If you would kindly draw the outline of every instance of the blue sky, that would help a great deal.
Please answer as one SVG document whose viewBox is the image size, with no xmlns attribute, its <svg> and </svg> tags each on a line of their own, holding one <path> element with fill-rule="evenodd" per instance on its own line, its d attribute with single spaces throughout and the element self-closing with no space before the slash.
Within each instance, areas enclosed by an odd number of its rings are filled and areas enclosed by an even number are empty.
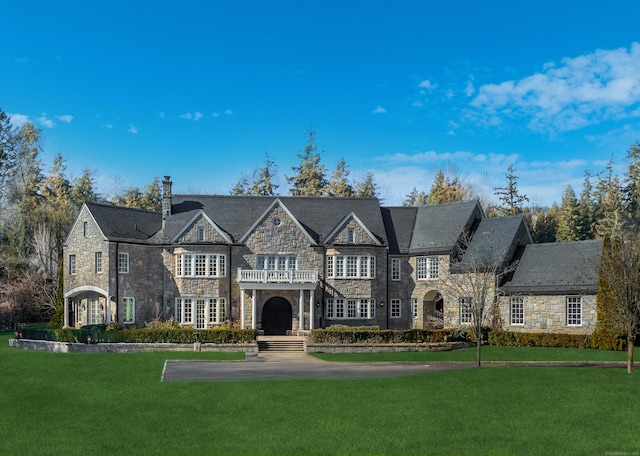
<svg viewBox="0 0 640 456">
<path fill-rule="evenodd" d="M 172 175 L 175 192 L 228 193 L 242 174 L 249 175 L 264 162 L 266 151 L 278 165 L 279 191 L 286 192 L 285 176 L 290 176 L 312 125 L 324 165 L 331 171 L 341 156 L 345 158 L 355 179 L 372 170 L 386 205 L 399 205 L 414 186 L 427 192 L 438 168 L 458 177 L 488 199 L 494 186 L 504 186 L 507 166 L 515 164 L 520 189 L 535 205 L 557 203 L 569 183 L 579 193 L 585 170 L 600 171 L 612 155 L 622 173 L 627 148 L 640 139 L 640 2 L 632 1 L 323 1 L 63 1 L 51 2 L 23 0 L 3 4 L 0 22 L 0 106 L 18 126 L 28 119 L 44 130 L 45 167 L 59 151 L 67 161 L 69 175 L 78 176 L 86 166 L 95 172 L 98 190 L 108 195 L 129 186 L 145 186 L 156 176 Z"/>
</svg>

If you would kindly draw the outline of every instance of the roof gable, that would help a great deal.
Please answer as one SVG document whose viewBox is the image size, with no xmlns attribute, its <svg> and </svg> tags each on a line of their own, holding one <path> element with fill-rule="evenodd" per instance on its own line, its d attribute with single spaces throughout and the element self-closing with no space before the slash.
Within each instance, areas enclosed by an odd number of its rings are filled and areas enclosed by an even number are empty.
<svg viewBox="0 0 640 456">
<path fill-rule="evenodd" d="M 86 208 L 91 214 L 105 239 L 113 241 L 130 242 L 146 242 L 161 229 L 161 213 L 157 212 L 93 203 L 85 203 Z"/>
<path fill-rule="evenodd" d="M 338 244 L 371 244 L 366 242 L 358 242 L 358 239 L 369 239 L 374 245 L 381 245 L 380 241 L 363 223 L 352 211 L 346 216 L 345 216 L 339 224 L 328 234 L 324 240 L 325 245 L 331 243 Z M 354 239 L 351 243 L 348 237 L 348 229 L 354 229 Z"/>
<path fill-rule="evenodd" d="M 316 244 L 315 240 L 306 229 L 280 200 L 279 198 L 276 198 L 255 221 L 247 231 L 240 239 L 239 242 L 245 242 L 250 235 L 254 232 L 259 225 L 263 224 L 266 218 L 278 208 L 280 208 L 284 213 L 293 223 L 307 238 L 311 244 Z M 276 228 L 279 227 L 282 221 L 278 213 L 273 219 L 272 223 Z"/>
<path fill-rule="evenodd" d="M 205 242 L 214 243 L 224 243 L 231 244 L 232 242 L 231 238 L 212 221 L 203 210 L 199 210 L 170 241 L 173 242 L 198 242 L 197 237 L 197 228 L 201 226 L 204 228 L 209 228 L 209 236 L 205 238 Z"/>
</svg>

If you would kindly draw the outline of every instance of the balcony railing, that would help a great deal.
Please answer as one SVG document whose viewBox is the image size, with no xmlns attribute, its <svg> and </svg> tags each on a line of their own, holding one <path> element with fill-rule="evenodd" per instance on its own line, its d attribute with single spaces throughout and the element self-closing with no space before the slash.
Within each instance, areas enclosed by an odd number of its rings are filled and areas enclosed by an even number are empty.
<svg viewBox="0 0 640 456">
<path fill-rule="evenodd" d="M 238 282 L 243 283 L 316 283 L 318 280 L 318 270 L 250 270 L 238 268 Z"/>
</svg>

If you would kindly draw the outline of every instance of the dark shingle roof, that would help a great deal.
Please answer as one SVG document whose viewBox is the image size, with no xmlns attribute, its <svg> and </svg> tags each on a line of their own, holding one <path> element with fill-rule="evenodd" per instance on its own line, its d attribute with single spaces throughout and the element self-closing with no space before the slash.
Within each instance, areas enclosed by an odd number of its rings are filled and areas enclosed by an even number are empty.
<svg viewBox="0 0 640 456">
<path fill-rule="evenodd" d="M 503 291 L 510 294 L 517 293 L 579 293 L 584 292 L 593 293 L 597 290 L 599 262 L 602 242 L 598 240 L 586 241 L 534 244 L 527 245 L 511 278 L 501 287 Z"/>
<path fill-rule="evenodd" d="M 387 242 L 386 235 L 378 200 L 374 198 L 291 197 L 282 196 L 272 197 L 208 195 L 173 195 L 172 214 L 166 224 L 166 233 L 169 239 L 175 236 L 200 209 L 236 242 L 244 235 L 271 204 L 278 198 L 282 203 L 301 224 L 315 241 L 322 243 L 327 235 L 352 211 L 379 240 L 385 246 Z"/>
<path fill-rule="evenodd" d="M 482 217 L 482 209 L 476 200 L 466 202 L 418 207 L 415 224 L 409 248 L 409 253 L 420 253 L 431 254 L 449 252 L 453 250 L 459 241 L 462 233 L 469 229 L 473 221 Z"/>
<path fill-rule="evenodd" d="M 407 253 L 409 249 L 418 208 L 416 207 L 383 207 L 381 210 L 388 238 L 389 248 L 389 254 Z"/>
<path fill-rule="evenodd" d="M 146 241 L 158 231 L 161 229 L 161 213 L 136 209 L 126 208 L 109 205 L 92 203 L 85 203 L 88 209 L 105 236 L 110 240 L 125 242 L 135 242 Z"/>
</svg>

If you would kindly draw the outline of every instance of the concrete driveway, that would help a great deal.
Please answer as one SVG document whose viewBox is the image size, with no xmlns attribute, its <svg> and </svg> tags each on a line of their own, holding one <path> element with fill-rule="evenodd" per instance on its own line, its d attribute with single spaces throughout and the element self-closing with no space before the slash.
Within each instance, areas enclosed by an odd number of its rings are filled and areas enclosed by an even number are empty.
<svg viewBox="0 0 640 456">
<path fill-rule="evenodd" d="M 221 381 L 312 378 L 321 379 L 337 379 L 399 376 L 455 369 L 473 368 L 473 363 L 445 363 L 441 364 L 401 363 L 331 363 L 323 361 L 301 352 L 262 352 L 253 356 L 247 356 L 244 361 L 214 361 L 202 360 L 190 361 L 166 360 L 161 381 Z"/>
</svg>

